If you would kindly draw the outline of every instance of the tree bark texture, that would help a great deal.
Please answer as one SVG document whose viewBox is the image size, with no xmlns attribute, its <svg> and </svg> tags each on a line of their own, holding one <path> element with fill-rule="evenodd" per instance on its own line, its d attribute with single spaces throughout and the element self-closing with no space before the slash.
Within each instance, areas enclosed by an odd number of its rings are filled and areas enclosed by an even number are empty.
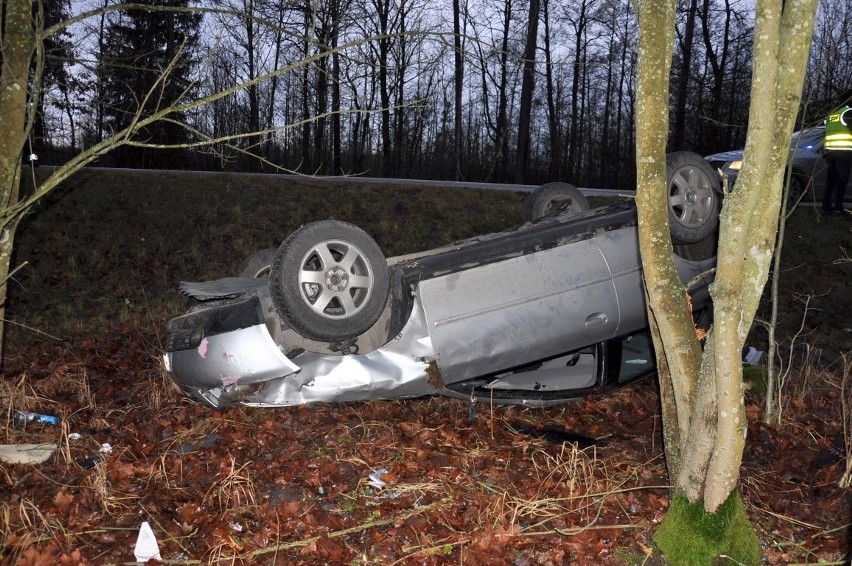
<svg viewBox="0 0 852 566">
<path fill-rule="evenodd" d="M 0 46 L 3 55 L 0 73 L 0 149 L 0 174 L 2 178 L 2 192 L 0 204 L 2 219 L 0 226 L 0 322 L 4 319 L 8 280 L 15 233 L 20 213 L 10 214 L 9 208 L 19 203 L 22 155 L 27 139 L 27 132 L 32 129 L 33 117 L 26 111 L 31 101 L 29 80 L 33 78 L 37 88 L 40 77 L 41 64 L 36 65 L 36 77 L 29 76 L 36 48 L 36 22 L 33 18 L 33 6 L 29 0 L 9 0 L 5 3 L 5 18 Z M 3 325 L 0 323 L 0 349 L 4 341 Z M 0 361 L 2 361 L 2 348 L 0 350 Z"/>
<path fill-rule="evenodd" d="M 752 102 L 744 166 L 737 183 L 737 191 L 727 196 L 722 214 L 716 279 L 711 288 L 715 314 L 714 324 L 703 350 L 694 332 L 685 293 L 672 264 L 667 215 L 664 157 L 668 119 L 668 86 L 675 4 L 674 0 L 643 0 L 639 9 L 639 71 L 637 87 L 637 206 L 639 213 L 639 233 L 652 332 L 657 347 L 664 420 L 665 433 L 667 461 L 676 492 L 693 503 L 703 501 L 705 510 L 713 514 L 737 486 L 744 445 L 746 425 L 742 385 L 741 347 L 750 328 L 767 279 L 775 241 L 788 146 L 800 99 L 817 0 L 759 0 L 757 5 Z"/>
<path fill-rule="evenodd" d="M 672 248 L 668 224 L 668 189 L 666 185 L 666 162 L 665 151 L 668 129 L 668 97 L 674 26 L 675 0 L 645 0 L 640 4 L 639 69 L 637 87 L 636 147 L 638 228 L 652 333 L 655 339 L 661 389 L 667 395 L 663 402 L 663 416 L 666 439 L 666 456 L 670 475 L 676 478 L 682 457 L 684 433 L 689 427 L 701 357 L 701 346 L 695 335 L 686 293 L 671 258 Z"/>
<path fill-rule="evenodd" d="M 750 328 L 769 273 L 770 263 L 774 250 L 789 142 L 800 100 L 818 0 L 757 0 L 753 79 L 749 126 L 742 172 L 735 191 L 729 196 L 722 214 L 720 226 L 720 248 L 716 280 L 712 292 L 715 308 L 715 370 L 718 406 L 717 412 L 718 426 L 714 448 L 706 476 L 705 508 L 712 511 L 724 502 L 736 485 L 744 447 L 746 424 L 742 388 L 742 365 L 738 355 Z"/>
</svg>

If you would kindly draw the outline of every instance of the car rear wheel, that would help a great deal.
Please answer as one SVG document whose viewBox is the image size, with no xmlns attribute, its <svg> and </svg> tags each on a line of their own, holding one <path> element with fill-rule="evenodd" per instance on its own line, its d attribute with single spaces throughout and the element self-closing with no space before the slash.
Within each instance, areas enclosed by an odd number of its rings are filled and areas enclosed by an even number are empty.
<svg viewBox="0 0 852 566">
<path fill-rule="evenodd" d="M 523 216 L 525 223 L 565 213 L 578 213 L 589 209 L 589 204 L 585 196 L 573 185 L 563 182 L 552 182 L 539 187 L 530 194 L 526 201 Z"/>
<path fill-rule="evenodd" d="M 705 159 L 690 152 L 676 152 L 667 155 L 668 203 L 669 224 L 673 242 L 677 244 L 691 244 L 704 239 L 714 231 L 718 223 L 721 201 L 720 178 Z"/>
<path fill-rule="evenodd" d="M 240 277 L 249 278 L 259 278 L 268 277 L 272 267 L 277 250 L 274 248 L 269 248 L 257 252 L 248 258 L 241 268 L 240 273 Z"/>
<path fill-rule="evenodd" d="M 386 305 L 389 289 L 389 276 L 385 258 L 376 242 L 364 231 L 350 224 L 338 221 L 326 220 L 305 225 L 287 238 L 276 252 L 269 283 L 274 304 L 279 314 L 290 327 L 306 338 L 324 341 L 335 341 L 351 339 L 365 332 L 376 322 Z"/>
</svg>

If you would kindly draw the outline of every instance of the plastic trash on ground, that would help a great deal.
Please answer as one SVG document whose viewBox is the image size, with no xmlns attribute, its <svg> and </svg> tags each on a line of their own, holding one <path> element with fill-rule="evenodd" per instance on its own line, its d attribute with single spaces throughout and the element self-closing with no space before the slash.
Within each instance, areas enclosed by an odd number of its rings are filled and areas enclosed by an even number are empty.
<svg viewBox="0 0 852 566">
<path fill-rule="evenodd" d="M 374 488 L 381 489 L 387 486 L 387 483 L 381 479 L 383 475 L 389 473 L 387 469 L 382 468 L 371 473 L 368 477 L 368 484 Z"/>
<path fill-rule="evenodd" d="M 28 444 L 0 445 L 0 461 L 10 464 L 39 464 L 45 462 L 59 446 L 54 443 L 45 443 L 43 444 Z"/>
<path fill-rule="evenodd" d="M 29 424 L 58 425 L 60 420 L 58 416 L 29 412 L 19 411 L 15 410 L 13 416 L 13 423 L 16 428 L 23 428 Z"/>
</svg>

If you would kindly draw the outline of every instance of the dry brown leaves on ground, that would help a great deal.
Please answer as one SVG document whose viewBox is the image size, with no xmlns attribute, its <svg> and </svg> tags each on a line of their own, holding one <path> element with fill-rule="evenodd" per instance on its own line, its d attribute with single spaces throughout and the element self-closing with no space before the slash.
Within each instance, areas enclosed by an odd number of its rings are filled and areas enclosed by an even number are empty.
<svg viewBox="0 0 852 566">
<path fill-rule="evenodd" d="M 120 564 L 134 561 L 133 551 L 141 522 L 148 521 L 157 537 L 162 558 L 172 564 L 642 564 L 650 556 L 650 536 L 668 507 L 667 475 L 662 457 L 656 384 L 651 380 L 600 398 L 590 398 L 550 410 L 479 406 L 477 419 L 470 423 L 465 402 L 438 398 L 269 409 L 235 408 L 217 413 L 182 398 L 165 377 L 148 342 L 131 331 L 120 340 L 62 346 L 38 345 L 8 352 L 13 370 L 2 382 L 3 414 L 14 408 L 60 415 L 62 426 L 3 427 L 4 444 L 55 442 L 60 446 L 51 459 L 41 465 L 0 465 L 1 562 L 24 565 Z M 750 429 L 741 485 L 764 544 L 767 564 L 842 560 L 849 552 L 850 492 L 836 487 L 845 465 L 836 446 L 841 431 L 836 394 L 827 389 L 799 397 L 786 412 L 787 425 L 780 431 L 759 426 L 759 398 L 749 398 Z M 586 448 L 529 432 L 546 427 L 596 438 L 595 445 Z M 371 486 L 369 476 L 377 471 L 385 487 Z"/>
</svg>

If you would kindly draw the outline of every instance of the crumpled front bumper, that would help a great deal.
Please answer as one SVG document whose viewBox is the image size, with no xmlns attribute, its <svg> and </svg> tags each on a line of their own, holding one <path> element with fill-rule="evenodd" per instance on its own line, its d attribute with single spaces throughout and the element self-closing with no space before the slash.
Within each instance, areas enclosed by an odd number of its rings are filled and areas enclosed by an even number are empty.
<svg viewBox="0 0 852 566">
<path fill-rule="evenodd" d="M 303 352 L 288 358 L 277 346 L 265 324 L 261 323 L 212 335 L 205 335 L 198 344 L 186 349 L 174 349 L 164 355 L 166 367 L 183 392 L 196 400 L 215 408 L 223 408 L 235 403 L 256 406 L 288 406 L 316 402 L 337 402 L 418 396 L 439 393 L 443 388 L 434 365 L 435 357 L 422 306 L 417 298 L 407 323 L 398 335 L 380 348 L 364 354 L 335 355 Z"/>
</svg>

